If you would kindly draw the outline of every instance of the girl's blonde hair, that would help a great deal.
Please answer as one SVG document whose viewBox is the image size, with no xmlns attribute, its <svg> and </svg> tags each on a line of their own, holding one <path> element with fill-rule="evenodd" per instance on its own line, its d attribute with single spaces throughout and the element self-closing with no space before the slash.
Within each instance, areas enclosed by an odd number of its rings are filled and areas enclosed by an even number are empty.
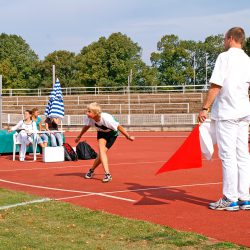
<svg viewBox="0 0 250 250">
<path fill-rule="evenodd" d="M 91 111 L 97 115 L 99 116 L 101 113 L 102 112 L 101 109 L 100 105 L 96 102 L 92 102 L 94 103 L 89 103 L 91 104 L 87 105 L 87 109 Z"/>
</svg>

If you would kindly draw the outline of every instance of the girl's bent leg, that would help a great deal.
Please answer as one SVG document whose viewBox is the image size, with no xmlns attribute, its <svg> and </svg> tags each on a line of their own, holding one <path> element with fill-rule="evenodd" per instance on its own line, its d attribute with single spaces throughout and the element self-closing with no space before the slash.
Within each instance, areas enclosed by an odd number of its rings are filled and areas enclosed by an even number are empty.
<svg viewBox="0 0 250 250">
<path fill-rule="evenodd" d="M 56 139 L 54 134 L 51 134 L 50 137 L 51 141 L 51 145 L 52 147 L 56 147 L 57 145 Z"/>
<path fill-rule="evenodd" d="M 91 169 L 94 170 L 98 167 L 101 163 L 100 155 L 98 154 L 96 159 L 95 160 Z"/>
<path fill-rule="evenodd" d="M 58 144 L 58 146 L 62 146 L 63 145 L 63 141 L 62 134 L 60 133 L 56 133 L 55 136 L 57 140 Z"/>
<path fill-rule="evenodd" d="M 104 169 L 105 173 L 110 173 L 109 170 L 108 164 L 107 151 L 108 149 L 106 147 L 106 140 L 102 138 L 101 137 L 98 141 L 99 147 L 99 156 Z"/>
</svg>

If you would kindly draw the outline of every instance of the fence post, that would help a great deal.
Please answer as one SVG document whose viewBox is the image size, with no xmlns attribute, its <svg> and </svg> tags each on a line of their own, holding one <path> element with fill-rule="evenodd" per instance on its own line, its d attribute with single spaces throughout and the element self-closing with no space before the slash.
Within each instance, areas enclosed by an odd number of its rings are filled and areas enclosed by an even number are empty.
<svg viewBox="0 0 250 250">
<path fill-rule="evenodd" d="M 160 119 L 161 126 L 165 125 L 164 124 L 164 115 L 162 113 Z"/>
<path fill-rule="evenodd" d="M 132 125 L 131 124 L 131 118 L 130 120 L 131 116 L 132 115 L 128 114 L 128 126 Z"/>
<path fill-rule="evenodd" d="M 196 115 L 194 114 L 192 114 L 192 122 L 194 126 L 196 123 Z"/>
<path fill-rule="evenodd" d="M 69 114 L 68 116 L 67 122 L 68 124 L 66 125 L 70 126 L 71 124 L 71 118 L 70 120 L 71 116 Z"/>
</svg>

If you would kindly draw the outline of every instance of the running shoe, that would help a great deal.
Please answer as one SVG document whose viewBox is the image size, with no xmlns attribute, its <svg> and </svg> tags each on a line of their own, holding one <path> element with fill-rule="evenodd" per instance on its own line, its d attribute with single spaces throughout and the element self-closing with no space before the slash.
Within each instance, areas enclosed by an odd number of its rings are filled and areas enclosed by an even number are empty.
<svg viewBox="0 0 250 250">
<path fill-rule="evenodd" d="M 238 202 L 235 202 L 230 200 L 226 197 L 224 195 L 224 197 L 220 199 L 216 202 L 212 203 L 209 204 L 209 208 L 215 210 L 221 210 L 234 211 L 238 211 L 239 209 L 239 207 Z"/>
<path fill-rule="evenodd" d="M 90 169 L 89 170 L 85 175 L 85 178 L 88 179 L 89 179 L 93 178 L 94 172 L 94 170 Z"/>
<path fill-rule="evenodd" d="M 106 183 L 111 181 L 112 180 L 112 176 L 108 173 L 105 173 L 104 177 L 102 181 L 102 182 Z"/>
<path fill-rule="evenodd" d="M 239 199 L 238 204 L 240 208 L 240 209 L 245 210 L 249 210 L 250 208 L 250 201 L 248 200 L 240 200 Z"/>
</svg>

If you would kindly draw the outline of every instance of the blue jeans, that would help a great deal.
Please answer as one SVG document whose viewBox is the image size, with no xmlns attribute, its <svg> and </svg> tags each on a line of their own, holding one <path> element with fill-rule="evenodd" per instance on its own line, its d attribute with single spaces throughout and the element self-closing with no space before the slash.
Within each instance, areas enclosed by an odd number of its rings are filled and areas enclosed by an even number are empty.
<svg viewBox="0 0 250 250">
<path fill-rule="evenodd" d="M 37 143 L 39 144 L 44 142 L 48 143 L 48 136 L 47 135 L 43 133 L 44 134 L 39 135 L 41 136 L 38 135 L 38 139 Z"/>
<path fill-rule="evenodd" d="M 62 134 L 60 133 L 53 133 L 55 134 L 50 134 L 51 144 L 52 147 L 61 146 L 63 145 L 63 141 Z M 58 146 L 57 144 L 58 142 Z"/>
</svg>

